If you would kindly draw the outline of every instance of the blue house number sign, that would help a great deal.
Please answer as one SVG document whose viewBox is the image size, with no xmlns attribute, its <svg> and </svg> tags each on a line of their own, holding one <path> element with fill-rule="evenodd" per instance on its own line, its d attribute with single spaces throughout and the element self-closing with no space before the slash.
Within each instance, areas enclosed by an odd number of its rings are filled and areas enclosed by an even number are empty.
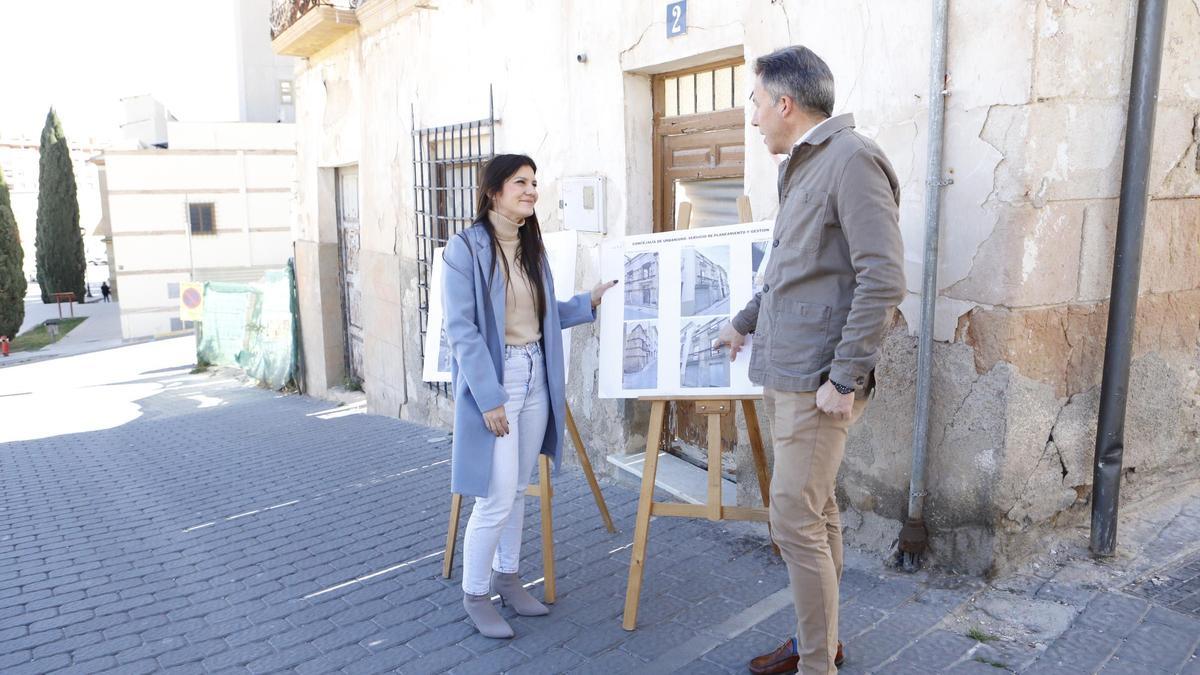
<svg viewBox="0 0 1200 675">
<path fill-rule="evenodd" d="M 686 34 L 687 30 L 687 0 L 679 0 L 678 2 L 674 2 L 667 5 L 667 38 L 670 38 Z"/>
</svg>

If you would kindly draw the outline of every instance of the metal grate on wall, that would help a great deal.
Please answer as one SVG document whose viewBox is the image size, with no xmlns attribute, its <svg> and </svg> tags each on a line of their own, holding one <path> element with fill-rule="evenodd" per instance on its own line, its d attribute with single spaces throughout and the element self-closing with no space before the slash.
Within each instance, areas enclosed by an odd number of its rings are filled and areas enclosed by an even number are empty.
<svg viewBox="0 0 1200 675">
<path fill-rule="evenodd" d="M 446 245 L 449 239 L 473 223 L 480 170 L 495 154 L 494 131 L 494 109 L 489 91 L 489 114 L 485 119 L 413 131 L 414 202 L 417 246 L 417 270 L 421 356 L 424 361 L 425 337 L 429 329 L 430 290 L 435 250 Z M 440 395 L 450 395 L 450 388 L 444 383 L 428 383 Z"/>
</svg>

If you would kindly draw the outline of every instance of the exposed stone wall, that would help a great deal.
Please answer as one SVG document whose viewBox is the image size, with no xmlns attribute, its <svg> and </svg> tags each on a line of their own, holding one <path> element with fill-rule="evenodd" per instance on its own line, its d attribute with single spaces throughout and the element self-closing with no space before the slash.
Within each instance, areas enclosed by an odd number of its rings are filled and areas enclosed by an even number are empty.
<svg viewBox="0 0 1200 675">
<path fill-rule="evenodd" d="M 1031 550 L 1086 523 L 1112 265 L 1135 9 L 1129 2 L 1116 13 L 1110 3 L 1046 1 L 995 8 L 962 3 L 951 7 L 945 174 L 955 182 L 944 193 L 938 308 L 926 511 L 935 562 L 973 572 L 1001 571 Z M 1128 420 L 1124 501 L 1137 501 L 1167 487 L 1187 489 L 1200 474 L 1197 368 L 1200 344 L 1200 73 L 1194 55 L 1200 48 L 1200 3 L 1171 4 L 1161 85 Z M 927 62 L 929 30 L 923 4 L 916 23 L 901 14 L 914 11 L 914 3 L 844 3 L 826 15 L 808 3 L 783 3 L 762 12 L 784 13 L 790 20 L 762 26 L 773 38 L 806 43 L 830 60 L 839 85 L 839 106 L 847 104 L 887 151 L 903 183 L 902 221 L 910 292 L 920 289 L 920 230 L 925 141 L 924 75 L 913 68 L 881 66 L 878 52 L 890 49 L 894 59 Z M 911 293 L 884 348 L 877 396 L 851 435 L 839 485 L 848 540 L 879 552 L 893 547 L 906 510 L 915 404 L 915 334 L 920 298 Z M 892 43 L 897 32 L 911 40 L 907 46 Z"/>
</svg>

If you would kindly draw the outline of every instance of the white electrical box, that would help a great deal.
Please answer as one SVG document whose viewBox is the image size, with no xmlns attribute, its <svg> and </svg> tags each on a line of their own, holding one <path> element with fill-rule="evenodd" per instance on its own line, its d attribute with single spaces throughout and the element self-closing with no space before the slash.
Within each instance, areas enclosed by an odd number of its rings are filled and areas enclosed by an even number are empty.
<svg viewBox="0 0 1200 675">
<path fill-rule="evenodd" d="M 566 229 L 604 234 L 606 230 L 605 187 L 606 182 L 604 176 L 587 176 L 585 177 L 569 177 L 561 179 L 561 195 L 560 206 L 563 211 L 563 222 Z"/>
</svg>

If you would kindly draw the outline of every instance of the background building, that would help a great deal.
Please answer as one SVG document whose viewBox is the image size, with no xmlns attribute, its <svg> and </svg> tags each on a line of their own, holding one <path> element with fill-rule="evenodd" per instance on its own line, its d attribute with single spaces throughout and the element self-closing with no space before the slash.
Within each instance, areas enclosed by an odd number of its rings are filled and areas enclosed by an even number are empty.
<svg viewBox="0 0 1200 675">
<path fill-rule="evenodd" d="M 292 255 L 292 207 L 295 182 L 295 129 L 291 79 L 295 59 L 273 53 L 268 32 L 271 0 L 250 0 L 217 5 L 213 10 L 228 14 L 216 43 L 227 46 L 215 55 L 214 66 L 233 71 L 213 97 L 223 102 L 221 121 L 180 121 L 153 95 L 123 97 L 122 142 L 95 160 L 102 173 L 104 219 L 96 233 L 107 236 L 116 286 L 120 291 L 122 332 L 125 339 L 187 329 L 177 316 L 181 281 L 256 281 L 266 270 L 282 268 Z"/>
<path fill-rule="evenodd" d="M 122 332 L 126 339 L 184 329 L 178 317 L 180 283 L 186 281 L 255 281 L 267 270 L 281 268 L 292 254 L 291 206 L 295 174 L 294 126 L 285 124 L 207 123 L 168 123 L 169 147 L 134 150 L 109 150 L 104 153 L 107 207 L 121 304 Z"/>
<path fill-rule="evenodd" d="M 532 3 L 515 12 L 500 2 L 369 0 L 311 8 L 276 30 L 275 48 L 306 57 L 295 78 L 298 133 L 297 260 L 308 391 L 322 392 L 359 367 L 371 411 L 448 425 L 453 402 L 420 380 L 431 250 L 469 221 L 476 168 L 494 152 L 529 152 L 539 162 L 540 218 L 546 230 L 561 229 L 571 213 L 558 207 L 566 177 L 602 176 L 606 237 L 672 228 L 678 191 L 685 190 L 709 213 L 728 212 L 734 194 L 748 194 L 755 218 L 771 218 L 777 210 L 777 160 L 767 153 L 745 107 L 753 59 L 784 45 L 805 43 L 829 62 L 837 82 L 836 112 L 854 112 L 859 131 L 877 140 L 894 165 L 902 186 L 901 220 L 910 293 L 886 339 L 877 395 L 849 441 L 839 492 L 848 542 L 888 552 L 904 518 L 908 492 L 921 264 L 931 28 L 927 2 L 689 0 L 686 33 L 669 35 L 664 3 L 624 0 L 602 3 Z M 1011 564 L 1087 519 L 1095 428 L 1136 3 L 952 3 L 944 171 L 955 182 L 944 191 L 927 510 L 936 560 L 959 569 L 982 572 Z M 1200 17 L 1192 3 L 1174 2 L 1167 20 L 1137 342 L 1127 434 L 1125 500 L 1142 500 L 1163 489 L 1193 489 L 1200 474 L 1200 406 L 1195 364 L 1200 348 L 1200 177 L 1195 120 L 1200 112 Z M 645 405 L 595 399 L 596 333 L 584 326 L 574 331 L 569 398 L 596 466 L 604 453 L 640 452 L 647 424 Z M 745 437 L 729 423 L 726 442 L 739 457 L 739 499 L 758 503 Z M 582 233 L 577 288 L 595 283 L 598 234 Z M 356 196 L 354 218 L 339 218 L 339 196 L 351 184 Z M 362 365 L 347 359 L 344 344 L 361 334 Z M 358 263 L 344 269 L 349 240 Z M 674 431 L 686 436 L 685 409 Z"/>
</svg>

